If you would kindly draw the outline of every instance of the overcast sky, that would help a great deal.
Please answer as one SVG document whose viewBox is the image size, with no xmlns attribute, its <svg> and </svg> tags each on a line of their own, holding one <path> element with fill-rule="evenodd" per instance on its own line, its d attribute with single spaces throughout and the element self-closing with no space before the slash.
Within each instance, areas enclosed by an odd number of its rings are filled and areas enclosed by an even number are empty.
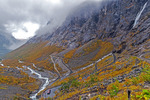
<svg viewBox="0 0 150 100">
<path fill-rule="evenodd" d="M 20 43 L 21 44 L 17 46 L 19 46 L 35 35 L 37 30 L 42 27 L 44 27 L 47 23 L 47 22 L 51 20 L 51 24 L 50 28 L 52 29 L 60 25 L 65 19 L 70 12 L 77 6 L 85 1 L 90 1 L 88 0 L 0 0 L 0 34 L 2 34 L 6 36 L 7 37 L 8 35 L 12 36 L 17 39 L 21 40 L 24 39 L 24 42 Z M 17 48 L 12 46 L 12 45 L 16 45 L 16 43 L 13 43 L 13 41 L 11 47 L 14 47 L 8 49 L 14 49 Z M 39 31 L 39 34 L 43 34 L 44 32 Z M 98 0 L 95 0 L 92 1 L 97 1 Z"/>
</svg>

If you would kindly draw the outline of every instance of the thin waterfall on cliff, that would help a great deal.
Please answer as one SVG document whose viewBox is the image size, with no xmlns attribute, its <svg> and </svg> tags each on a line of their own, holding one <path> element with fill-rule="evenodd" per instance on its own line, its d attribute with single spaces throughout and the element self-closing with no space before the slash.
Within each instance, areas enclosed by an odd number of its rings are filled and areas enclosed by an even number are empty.
<svg viewBox="0 0 150 100">
<path fill-rule="evenodd" d="M 139 20 L 142 13 L 146 7 L 147 3 L 148 2 L 146 2 L 141 10 L 137 15 L 134 23 L 133 28 L 137 25 L 138 21 Z"/>
</svg>

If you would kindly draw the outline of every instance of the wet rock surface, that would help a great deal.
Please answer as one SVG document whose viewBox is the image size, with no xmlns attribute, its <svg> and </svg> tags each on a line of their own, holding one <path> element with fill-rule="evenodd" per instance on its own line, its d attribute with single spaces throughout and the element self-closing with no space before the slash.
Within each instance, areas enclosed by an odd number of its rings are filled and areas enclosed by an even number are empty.
<svg viewBox="0 0 150 100">
<path fill-rule="evenodd" d="M 131 47 L 137 47 L 145 42 L 149 39 L 150 39 L 150 6 L 150 1 L 148 0 L 112 0 L 111 2 L 105 3 L 104 1 L 103 5 L 98 5 L 100 6 L 96 7 L 90 4 L 86 4 L 81 8 L 83 9 L 76 9 L 78 10 L 72 13 L 66 20 L 62 26 L 61 26 L 55 31 L 39 37 L 35 37 L 29 40 L 27 43 L 37 43 L 43 41 L 48 41 L 47 45 L 51 45 L 56 44 L 63 47 L 70 48 L 76 48 L 85 44 L 95 39 L 108 40 L 116 47 L 120 46 L 122 47 L 117 50 L 112 51 L 115 53 L 121 54 L 124 50 L 128 51 L 130 55 L 137 55 L 141 53 L 139 49 L 134 49 Z M 136 76 L 141 73 L 141 72 L 143 68 L 137 65 L 140 62 L 137 60 L 135 66 L 132 67 L 132 71 L 127 74 L 120 75 L 107 80 L 103 80 L 102 85 L 106 86 L 116 81 L 117 79 L 120 83 L 125 81 L 123 80 L 128 77 Z M 86 61 L 74 61 L 68 63 L 69 66 L 74 65 L 71 67 L 75 67 L 78 65 L 87 63 L 88 59 L 86 58 L 91 58 L 95 56 L 97 54 L 98 50 L 94 52 L 89 54 L 90 55 L 83 56 L 77 59 L 83 59 Z M 145 4 L 147 1 L 147 4 L 140 17 L 137 24 L 136 24 L 134 28 L 135 20 L 138 14 L 141 10 Z M 96 95 L 96 93 L 90 93 L 88 94 L 83 94 L 81 98 L 81 100 L 89 100 L 91 95 L 92 96 Z M 17 74 L 20 74 L 17 70 L 13 69 L 5 69 L 10 73 L 15 73 L 17 77 L 22 77 Z M 95 86 L 88 89 L 89 91 L 96 92 L 98 87 Z M 78 94 L 67 100 L 75 100 L 79 99 Z M 124 66 L 117 66 L 117 70 L 122 70 L 120 69 Z M 144 88 L 146 88 L 150 85 L 146 84 L 145 84 Z M 108 69 L 104 69 L 103 71 L 106 70 L 110 70 Z M 44 75 L 44 71 L 43 73 L 41 72 L 42 75 Z M 37 92 L 36 90 L 32 93 Z"/>
<path fill-rule="evenodd" d="M 143 1 L 135 0 L 125 0 L 127 1 L 117 0 L 119 1 L 115 1 L 107 2 L 109 3 L 104 2 L 101 4 L 96 4 L 100 6 L 94 7 L 93 4 L 86 4 L 86 3 L 79 9 L 78 9 L 69 16 L 64 23 L 64 24 L 51 34 L 46 34 L 45 36 L 41 36 L 43 41 L 47 40 L 51 42 L 47 43 L 50 45 L 57 43 L 61 46 L 66 46 L 69 48 L 75 48 L 92 40 L 98 37 L 100 39 L 105 40 L 108 38 L 114 38 L 113 44 L 116 45 L 121 44 L 121 43 L 129 38 L 132 40 L 128 41 L 127 40 L 127 44 L 131 44 L 134 46 L 141 44 L 150 38 L 150 28 L 148 23 L 150 22 L 150 13 L 149 15 L 150 7 L 150 2 L 147 0 L 141 0 Z M 135 24 L 135 20 L 136 18 L 138 13 L 139 13 L 146 2 L 147 2 L 147 4 L 138 21 L 137 25 L 134 26 L 133 28 L 133 24 Z M 28 43 L 37 42 L 41 41 L 41 37 L 40 38 L 36 37 L 31 39 Z M 129 33 L 136 33 L 132 36 L 130 36 Z"/>
</svg>

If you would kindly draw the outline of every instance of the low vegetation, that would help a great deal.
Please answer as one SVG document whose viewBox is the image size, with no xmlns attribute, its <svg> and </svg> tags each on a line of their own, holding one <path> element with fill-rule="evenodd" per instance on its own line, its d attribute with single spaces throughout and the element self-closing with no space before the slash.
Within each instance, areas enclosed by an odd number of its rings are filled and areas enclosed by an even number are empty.
<svg viewBox="0 0 150 100">
<path fill-rule="evenodd" d="M 149 100 L 149 88 L 145 88 L 150 82 L 150 63 L 136 56 L 126 54 L 126 49 L 122 54 L 115 53 L 115 56 L 111 55 L 106 57 L 97 63 L 94 63 L 93 65 L 81 70 L 78 70 L 96 61 L 106 55 L 112 52 L 114 48 L 112 44 L 109 42 L 99 40 L 95 40 L 84 46 L 80 46 L 79 48 L 71 50 L 63 55 L 65 56 L 60 58 L 67 64 L 72 61 L 71 60 L 80 58 L 80 57 L 88 55 L 93 52 L 97 53 L 88 61 L 84 64 L 71 68 L 74 72 L 67 77 L 63 79 L 58 79 L 50 86 L 47 88 L 51 88 L 57 86 L 61 86 L 55 95 L 54 99 L 58 100 L 75 99 L 73 98 L 79 99 L 84 98 L 84 95 L 86 95 L 92 100 L 96 100 L 97 98 L 107 100 L 126 100 L 128 96 L 127 91 L 131 89 L 131 100 Z M 16 58 L 10 59 L 5 60 L 2 62 L 5 66 L 9 66 L 13 68 L 17 66 L 20 68 L 25 64 L 25 65 L 33 67 L 32 63 L 33 63 L 42 70 L 45 69 L 55 73 L 54 65 L 49 55 L 53 54 L 57 54 L 63 50 L 62 48 L 55 46 L 48 46 L 44 43 L 39 45 L 38 44 L 33 46 L 32 44 L 26 45 L 26 49 L 19 49 L 8 55 L 11 58 L 11 56 L 18 55 Z M 21 72 L 22 78 L 17 78 L 13 76 L 5 75 L 5 76 L 1 74 L 0 82 L 4 84 L 21 86 L 24 90 L 25 89 L 32 91 L 38 89 L 36 82 L 37 80 L 28 76 L 25 73 Z M 56 63 L 57 70 L 61 72 L 61 75 L 67 73 Z M 18 63 L 19 59 L 24 61 L 24 64 Z M 142 56 L 146 59 L 150 59 L 146 55 Z M 30 54 L 25 55 L 28 51 Z M 31 49 L 35 49 L 34 53 Z M 90 95 L 94 92 L 94 96 Z M 1 73 L 2 71 L 4 69 L 0 69 Z M 19 52 L 19 54 L 14 53 Z M 53 98 L 48 98 L 51 99 Z"/>
</svg>

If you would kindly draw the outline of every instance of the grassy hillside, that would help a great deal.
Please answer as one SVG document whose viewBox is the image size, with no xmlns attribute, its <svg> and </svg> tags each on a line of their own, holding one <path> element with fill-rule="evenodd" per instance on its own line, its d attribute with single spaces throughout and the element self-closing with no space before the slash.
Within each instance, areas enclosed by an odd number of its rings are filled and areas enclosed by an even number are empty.
<svg viewBox="0 0 150 100">
<path fill-rule="evenodd" d="M 107 41 L 93 40 L 86 44 L 74 49 L 65 50 L 64 48 L 55 46 L 55 45 L 51 46 L 45 44 L 48 42 L 36 44 L 27 44 L 20 48 L 14 51 L 7 55 L 5 60 L 3 62 L 4 65 L 12 67 L 17 66 L 22 67 L 24 64 L 33 68 L 32 63 L 34 63 L 42 72 L 42 68 L 52 72 L 57 73 L 58 72 L 54 69 L 54 65 L 49 55 L 53 55 L 56 62 L 56 67 L 62 76 L 67 72 L 56 59 L 62 59 L 63 62 L 70 67 L 73 72 L 70 75 L 63 79 L 60 78 L 54 82 L 51 86 L 49 86 L 44 90 L 58 86 L 62 86 L 59 91 L 55 91 L 55 95 L 54 99 L 59 100 L 64 100 L 68 99 L 73 100 L 73 99 L 78 100 L 82 99 L 86 97 L 91 100 L 95 100 L 98 98 L 106 100 L 116 100 L 120 99 L 123 100 L 127 99 L 127 91 L 130 90 L 131 92 L 131 100 L 148 100 L 150 93 L 150 88 L 149 84 L 150 80 L 149 78 L 150 73 L 149 68 L 150 70 L 149 48 L 150 49 L 148 45 L 150 41 L 146 41 L 142 46 L 142 51 L 136 53 L 133 51 L 138 51 L 139 47 L 130 46 L 130 48 L 123 48 L 125 44 L 123 43 L 118 46 L 113 47 L 113 44 Z M 26 62 L 23 64 L 18 63 L 19 58 L 20 59 Z M 105 58 L 96 63 L 95 61 L 103 57 Z M 84 67 L 94 63 L 85 69 Z M 110 53 L 113 53 L 107 56 L 105 56 Z M 4 84 L 8 82 L 3 81 Z M 30 85 L 26 87 L 29 89 Z M 34 87 L 31 91 L 35 90 Z M 43 90 L 40 94 L 44 93 Z M 132 52 L 135 55 L 131 55 Z M 10 77 L 11 80 L 14 77 Z M 24 83 L 30 83 L 29 81 Z M 34 68 L 36 70 L 40 70 L 38 69 Z M 21 83 L 16 84 L 20 85 Z M 15 82 L 15 77 L 14 80 Z M 41 99 L 42 100 L 42 96 Z"/>
</svg>

